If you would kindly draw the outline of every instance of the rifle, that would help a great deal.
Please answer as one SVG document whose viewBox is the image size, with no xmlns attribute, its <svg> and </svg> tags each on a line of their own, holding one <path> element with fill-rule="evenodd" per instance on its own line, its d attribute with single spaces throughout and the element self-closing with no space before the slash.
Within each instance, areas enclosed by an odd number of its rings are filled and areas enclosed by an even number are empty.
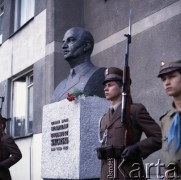
<svg viewBox="0 0 181 180">
<path fill-rule="evenodd" d="M 132 129 L 131 131 L 130 114 L 131 106 L 132 102 L 130 92 L 130 83 L 131 85 L 130 76 L 129 59 L 129 46 L 131 43 L 131 17 L 132 13 L 130 9 L 129 22 L 129 34 L 126 34 L 124 35 L 127 39 L 126 51 L 125 56 L 125 62 L 123 72 L 123 77 L 122 94 L 122 101 L 121 118 L 121 123 L 123 123 L 124 124 L 126 128 L 125 137 L 125 143 L 124 141 L 125 146 L 127 146 L 133 144 Z"/>
</svg>

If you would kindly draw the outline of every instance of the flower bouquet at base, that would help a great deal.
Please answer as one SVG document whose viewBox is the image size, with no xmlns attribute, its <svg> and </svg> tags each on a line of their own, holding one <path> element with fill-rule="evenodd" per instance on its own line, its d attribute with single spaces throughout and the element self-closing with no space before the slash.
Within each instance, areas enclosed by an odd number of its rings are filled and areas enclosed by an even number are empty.
<svg viewBox="0 0 181 180">
<path fill-rule="evenodd" d="M 76 90 L 71 93 L 67 93 L 67 100 L 70 101 L 74 101 L 78 98 L 83 97 L 83 99 L 88 96 L 94 96 L 88 93 L 84 92 L 83 92 L 79 90 Z"/>
</svg>

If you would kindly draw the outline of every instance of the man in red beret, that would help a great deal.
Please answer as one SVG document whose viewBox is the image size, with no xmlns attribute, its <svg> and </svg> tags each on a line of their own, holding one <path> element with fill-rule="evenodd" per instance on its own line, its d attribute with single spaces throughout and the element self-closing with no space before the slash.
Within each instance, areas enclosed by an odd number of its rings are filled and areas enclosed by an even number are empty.
<svg viewBox="0 0 181 180">
<path fill-rule="evenodd" d="M 11 180 L 11 176 L 10 173 L 9 168 L 16 163 L 22 158 L 22 155 L 18 147 L 12 137 L 8 136 L 5 132 L 4 134 L 4 130 L 6 126 L 6 119 L 4 118 L 0 115 L 0 180 Z"/>
<path fill-rule="evenodd" d="M 163 139 L 162 146 L 163 157 L 165 165 L 166 170 L 165 172 L 165 176 L 169 179 L 180 179 L 181 177 L 181 60 L 173 62 L 172 62 L 164 64 L 164 62 L 162 65 L 159 72 L 158 77 L 162 79 L 163 84 L 163 88 L 165 89 L 167 95 L 173 97 L 173 101 L 171 109 L 165 114 L 160 118 L 161 122 L 161 126 Z"/>
<path fill-rule="evenodd" d="M 131 138 L 133 143 L 130 145 L 125 144 L 126 133 L 126 129 L 125 124 L 121 122 L 121 113 L 122 91 L 122 85 L 123 73 L 121 69 L 114 67 L 109 67 L 105 72 L 104 88 L 106 99 L 111 102 L 111 106 L 106 114 L 102 118 L 100 121 L 100 139 L 101 147 L 97 149 L 98 154 L 98 158 L 101 159 L 101 180 L 116 179 L 122 180 L 129 179 L 137 179 L 141 180 L 146 179 L 146 177 L 142 160 L 148 157 L 152 153 L 160 149 L 161 147 L 161 130 L 157 123 L 151 118 L 145 107 L 141 104 L 132 104 L 130 116 L 132 129 L 132 136 Z M 143 131 L 147 137 L 140 141 Z"/>
</svg>

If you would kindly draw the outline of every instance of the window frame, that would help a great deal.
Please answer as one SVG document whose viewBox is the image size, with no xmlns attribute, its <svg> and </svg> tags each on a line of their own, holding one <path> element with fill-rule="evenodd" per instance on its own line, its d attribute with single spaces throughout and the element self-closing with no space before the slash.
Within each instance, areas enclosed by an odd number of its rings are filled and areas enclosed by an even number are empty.
<svg viewBox="0 0 181 180">
<path fill-rule="evenodd" d="M 22 11 L 23 13 L 22 1 L 24 0 L 15 0 L 14 3 L 14 17 L 13 21 L 14 21 L 13 25 L 14 23 L 13 28 L 13 33 L 14 33 L 26 25 L 30 20 L 34 18 L 35 14 L 35 0 L 31 0 L 33 1 L 32 3 L 32 7 L 24 6 L 24 9 L 27 9 L 23 11 L 26 12 L 27 12 L 26 10 L 28 9 L 29 11 L 28 12 L 32 11 L 32 15 L 31 13 L 30 16 L 26 17 L 24 22 L 22 24 L 21 20 L 22 21 L 24 16 L 21 16 Z M 34 9 L 31 9 L 32 8 Z"/>
<path fill-rule="evenodd" d="M 11 137 L 12 135 L 15 139 L 19 139 L 31 136 L 33 135 L 33 124 L 34 118 L 32 120 L 32 131 L 30 132 L 29 133 L 28 124 L 29 123 L 28 116 L 28 111 L 29 107 L 28 96 L 29 96 L 28 91 L 29 88 L 34 86 L 34 83 L 28 84 L 28 79 L 29 77 L 33 77 L 34 73 L 33 75 L 33 69 L 31 69 L 27 71 L 18 75 L 11 80 L 11 112 L 10 110 L 11 114 L 11 116 L 10 127 L 9 125 L 10 130 L 9 130 Z M 25 77 L 26 79 L 26 93 L 27 91 L 26 97 L 26 101 L 25 118 L 25 125 L 24 129 L 25 133 L 24 135 L 16 136 L 15 135 L 15 128 L 14 111 L 14 82 L 21 78 L 22 78 Z M 33 97 L 32 100 L 34 103 Z"/>
<path fill-rule="evenodd" d="M 3 0 L 0 5 L 0 9 L 1 8 L 3 7 L 3 9 L 2 14 L 0 11 L 0 18 L 2 18 L 0 26 L 1 31 L 0 32 L 0 46 L 2 44 L 3 36 L 3 31 L 2 33 L 3 29 L 3 22 L 4 10 L 4 0 Z"/>
</svg>

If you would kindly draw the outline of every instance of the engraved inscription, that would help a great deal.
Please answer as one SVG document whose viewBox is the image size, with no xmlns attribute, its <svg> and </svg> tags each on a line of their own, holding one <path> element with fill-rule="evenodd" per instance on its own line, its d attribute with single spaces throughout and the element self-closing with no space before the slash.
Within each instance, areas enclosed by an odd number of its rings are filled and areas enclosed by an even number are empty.
<svg viewBox="0 0 181 180">
<path fill-rule="evenodd" d="M 58 120 L 51 122 L 51 134 L 50 132 L 51 140 L 51 151 L 55 151 L 68 150 L 69 138 L 69 120 L 67 117 L 66 119 Z"/>
</svg>

